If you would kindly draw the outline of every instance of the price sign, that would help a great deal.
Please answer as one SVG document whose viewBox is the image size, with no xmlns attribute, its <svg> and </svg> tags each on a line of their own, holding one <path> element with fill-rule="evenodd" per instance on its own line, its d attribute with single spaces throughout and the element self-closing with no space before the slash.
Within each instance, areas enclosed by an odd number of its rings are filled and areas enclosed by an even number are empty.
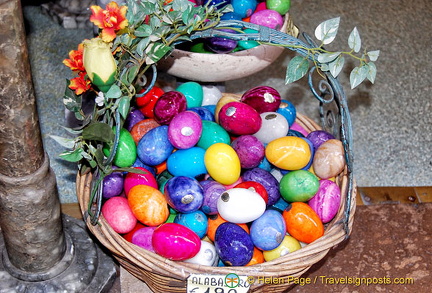
<svg viewBox="0 0 432 293">
<path fill-rule="evenodd" d="M 226 275 L 215 275 L 193 274 L 190 275 L 187 280 L 187 292 L 190 293 L 247 293 L 249 290 L 251 284 L 248 281 L 248 276 L 240 276 L 236 274 L 231 273 Z"/>
</svg>

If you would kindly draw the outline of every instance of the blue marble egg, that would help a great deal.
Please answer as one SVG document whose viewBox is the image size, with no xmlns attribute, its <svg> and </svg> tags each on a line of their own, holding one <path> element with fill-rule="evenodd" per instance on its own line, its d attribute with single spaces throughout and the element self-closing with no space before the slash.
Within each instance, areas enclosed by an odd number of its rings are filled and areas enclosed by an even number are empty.
<svg viewBox="0 0 432 293">
<path fill-rule="evenodd" d="M 167 159 L 174 149 L 173 145 L 169 142 L 168 137 L 168 125 L 163 125 L 152 129 L 145 134 L 141 139 L 138 144 L 137 149 L 137 154 L 139 158 L 143 163 L 151 166 L 155 166 L 160 164 Z"/>
<path fill-rule="evenodd" d="M 252 258 L 253 254 L 254 245 L 250 236 L 245 230 L 238 225 L 230 222 L 225 222 L 220 225 L 217 229 L 215 235 L 215 247 L 218 254 L 220 258 L 224 263 L 225 265 L 234 266 L 243 266 L 247 264 Z"/>
<path fill-rule="evenodd" d="M 262 184 L 265 188 L 268 194 L 268 205 L 272 205 L 277 202 L 281 195 L 279 189 L 279 182 L 270 172 L 263 169 L 257 167 L 257 168 L 250 169 L 244 172 L 241 178 L 245 181 L 254 181 Z"/>
<path fill-rule="evenodd" d="M 181 176 L 196 177 L 201 175 L 207 173 L 204 161 L 205 150 L 199 147 L 193 147 L 191 148 L 178 150 L 174 152 L 168 157 L 167 162 L 167 169 L 172 175 L 177 176 Z"/>
<path fill-rule="evenodd" d="M 196 179 L 190 177 L 182 176 L 176 176 L 171 178 L 165 183 L 164 190 L 164 194 L 167 201 L 170 206 L 178 212 L 187 213 L 195 211 L 201 208 L 203 202 L 204 196 L 202 187 Z"/>
<path fill-rule="evenodd" d="M 201 209 L 204 213 L 210 215 L 214 215 L 218 213 L 217 204 L 217 202 L 222 193 L 226 191 L 226 187 L 220 183 L 216 181 L 212 180 L 204 180 L 199 182 L 203 188 L 204 194 L 204 200 Z"/>
<path fill-rule="evenodd" d="M 255 10 L 257 6 L 257 0 L 231 0 L 231 4 L 235 13 L 238 14 L 243 18 L 251 16 L 251 15 Z"/>
<path fill-rule="evenodd" d="M 137 167 L 141 167 L 149 171 L 152 175 L 156 177 L 156 171 L 154 167 L 145 164 L 140 160 L 138 156 L 137 157 L 133 165 L 132 166 L 133 168 Z"/>
<path fill-rule="evenodd" d="M 250 228 L 250 236 L 252 240 L 254 245 L 258 248 L 262 250 L 271 250 L 279 246 L 283 239 L 286 233 L 286 227 L 285 222 L 282 215 L 279 211 L 269 209 L 264 212 L 264 214 L 253 222 Z"/>
<path fill-rule="evenodd" d="M 281 214 L 289 205 L 289 203 L 285 201 L 281 196 L 278 201 L 269 207 L 269 209 L 273 209 L 280 212 Z"/>
<path fill-rule="evenodd" d="M 189 111 L 192 111 L 196 113 L 200 116 L 201 120 L 214 121 L 215 121 L 215 118 L 213 112 L 209 109 L 206 107 L 202 106 L 200 107 L 196 107 L 188 108 Z"/>
<path fill-rule="evenodd" d="M 282 100 L 280 105 L 276 112 L 282 114 L 287 120 L 290 126 L 293 124 L 296 118 L 296 109 L 295 107 L 290 101 L 286 100 Z"/>
<path fill-rule="evenodd" d="M 202 238 L 206 235 L 208 227 L 208 221 L 207 217 L 202 211 L 198 210 L 190 213 L 179 213 L 175 216 L 174 221 L 174 223 L 177 223 L 187 227 L 193 231 L 201 238 Z"/>
</svg>

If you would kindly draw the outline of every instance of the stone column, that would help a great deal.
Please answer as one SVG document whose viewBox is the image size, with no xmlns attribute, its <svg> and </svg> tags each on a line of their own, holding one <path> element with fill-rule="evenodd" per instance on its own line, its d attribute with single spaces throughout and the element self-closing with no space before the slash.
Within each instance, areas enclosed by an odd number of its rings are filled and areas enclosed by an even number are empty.
<svg viewBox="0 0 432 293">
<path fill-rule="evenodd" d="M 2 238 L 0 234 L 0 277 L 0 292 L 100 292 L 109 289 L 115 278 L 116 269 L 111 259 L 105 256 L 89 237 L 82 222 L 62 216 L 55 175 L 50 167 L 48 157 L 44 151 L 38 119 L 35 94 L 32 82 L 21 6 L 19 0 L 0 0 L 0 174 L 0 223 Z"/>
</svg>

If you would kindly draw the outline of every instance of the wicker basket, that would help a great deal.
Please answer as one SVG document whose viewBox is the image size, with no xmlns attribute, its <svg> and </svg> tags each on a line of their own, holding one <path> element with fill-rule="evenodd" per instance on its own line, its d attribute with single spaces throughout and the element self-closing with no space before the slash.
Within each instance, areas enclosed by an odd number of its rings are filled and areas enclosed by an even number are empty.
<svg viewBox="0 0 432 293">
<path fill-rule="evenodd" d="M 331 222 L 326 225 L 325 233 L 322 237 L 301 249 L 271 261 L 251 266 L 239 267 L 217 267 L 205 266 L 170 260 L 135 245 L 127 241 L 110 227 L 101 214 L 98 225 L 92 225 L 87 213 L 92 177 L 91 173 L 81 176 L 77 175 L 77 194 L 82 213 L 89 229 L 104 246 L 111 251 L 113 255 L 123 267 L 133 275 L 144 282 L 155 292 L 186 292 L 186 280 L 190 274 L 226 275 L 231 273 L 235 273 L 240 276 L 284 278 L 285 277 L 299 277 L 303 274 L 313 265 L 325 257 L 330 249 L 343 241 L 348 237 L 352 227 L 356 203 L 355 199 L 356 191 L 355 185 L 347 168 L 335 180 L 341 189 L 342 199 L 338 214 Z M 250 287 L 250 292 L 281 292 L 287 289 L 288 284 L 259 284 L 255 283 Z M 298 113 L 296 122 L 308 131 L 321 129 L 314 121 Z M 346 213 L 347 207 L 350 212 Z"/>
</svg>

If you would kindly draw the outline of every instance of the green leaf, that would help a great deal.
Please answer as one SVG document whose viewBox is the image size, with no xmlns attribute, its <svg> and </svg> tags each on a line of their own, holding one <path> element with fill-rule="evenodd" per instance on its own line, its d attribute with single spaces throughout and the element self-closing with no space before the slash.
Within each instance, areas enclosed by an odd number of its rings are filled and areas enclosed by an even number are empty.
<svg viewBox="0 0 432 293">
<path fill-rule="evenodd" d="M 139 56 L 143 57 L 144 53 L 144 51 L 147 47 L 150 42 L 150 38 L 149 37 L 140 40 L 137 46 L 136 51 Z"/>
<path fill-rule="evenodd" d="M 149 25 L 145 24 L 143 24 L 135 30 L 135 35 L 138 37 L 147 37 L 151 35 L 152 33 L 152 29 Z"/>
<path fill-rule="evenodd" d="M 363 65 L 360 67 L 356 67 L 351 71 L 350 78 L 351 89 L 353 89 L 363 82 L 367 75 L 368 71 L 367 65 Z"/>
<path fill-rule="evenodd" d="M 128 97 L 124 96 L 119 100 L 118 109 L 121 115 L 125 120 L 129 112 L 130 106 L 130 101 Z"/>
<path fill-rule="evenodd" d="M 69 110 L 73 112 L 78 112 L 81 108 L 82 102 L 82 98 L 81 96 L 77 96 L 74 91 L 69 88 L 70 81 L 67 81 L 67 84 L 63 98 L 63 103 L 65 107 Z"/>
<path fill-rule="evenodd" d="M 64 160 L 71 162 L 76 162 L 80 161 L 83 157 L 82 155 L 83 151 L 82 149 L 76 149 L 72 151 L 63 152 L 58 156 Z"/>
<path fill-rule="evenodd" d="M 110 142 L 114 140 L 114 134 L 111 127 L 108 124 L 100 122 L 93 122 L 83 129 L 83 134 L 82 132 L 83 139 L 88 140 L 92 140 L 104 142 Z"/>
<path fill-rule="evenodd" d="M 335 18 L 331 19 L 325 21 L 318 25 L 316 29 L 315 30 L 315 36 L 318 40 L 322 41 L 323 44 L 328 44 L 332 42 L 335 38 L 337 34 L 339 26 L 340 21 L 340 17 Z"/>
<path fill-rule="evenodd" d="M 73 148 L 75 145 L 75 139 L 65 138 L 58 136 L 54 135 L 50 135 L 51 138 L 53 139 L 62 146 L 69 149 L 73 149 Z"/>
<path fill-rule="evenodd" d="M 148 64 L 151 64 L 151 62 L 155 63 L 157 62 L 168 53 L 171 49 L 171 47 L 167 46 L 164 44 L 158 43 L 160 44 L 153 44 L 153 46 L 149 46 L 146 51 L 149 60 L 146 60 Z"/>
<path fill-rule="evenodd" d="M 368 55 L 370 60 L 375 62 L 378 59 L 380 52 L 379 50 L 377 50 L 373 51 L 367 52 L 367 56 Z"/>
<path fill-rule="evenodd" d="M 348 38 L 348 44 L 350 48 L 350 49 L 355 50 L 353 51 L 357 53 L 360 51 L 361 47 L 361 39 L 358 31 L 356 27 L 354 27 Z"/>
<path fill-rule="evenodd" d="M 345 60 L 343 56 L 341 55 L 339 55 L 337 59 L 327 65 L 329 65 L 329 70 L 333 77 L 337 77 L 343 68 Z"/>
<path fill-rule="evenodd" d="M 318 62 L 323 63 L 328 63 L 333 61 L 342 53 L 340 52 L 333 52 L 329 53 L 325 53 L 319 54 L 317 58 Z"/>
<path fill-rule="evenodd" d="M 377 70 L 375 63 L 371 62 L 367 63 L 368 70 L 367 75 L 367 79 L 373 84 L 375 81 Z"/>
<path fill-rule="evenodd" d="M 140 69 L 138 65 L 134 65 L 129 68 L 127 72 L 127 76 L 128 84 L 132 84 L 136 77 Z"/>
<path fill-rule="evenodd" d="M 122 94 L 121 91 L 120 87 L 114 84 L 113 84 L 108 91 L 104 95 L 106 98 L 115 99 L 119 98 L 121 95 Z"/>
<path fill-rule="evenodd" d="M 299 56 L 295 56 L 295 57 L 291 59 L 288 65 L 286 73 L 285 83 L 288 84 L 296 81 L 300 79 L 304 76 L 305 76 L 308 71 L 309 67 L 309 63 L 307 59 L 303 57 Z"/>
</svg>

